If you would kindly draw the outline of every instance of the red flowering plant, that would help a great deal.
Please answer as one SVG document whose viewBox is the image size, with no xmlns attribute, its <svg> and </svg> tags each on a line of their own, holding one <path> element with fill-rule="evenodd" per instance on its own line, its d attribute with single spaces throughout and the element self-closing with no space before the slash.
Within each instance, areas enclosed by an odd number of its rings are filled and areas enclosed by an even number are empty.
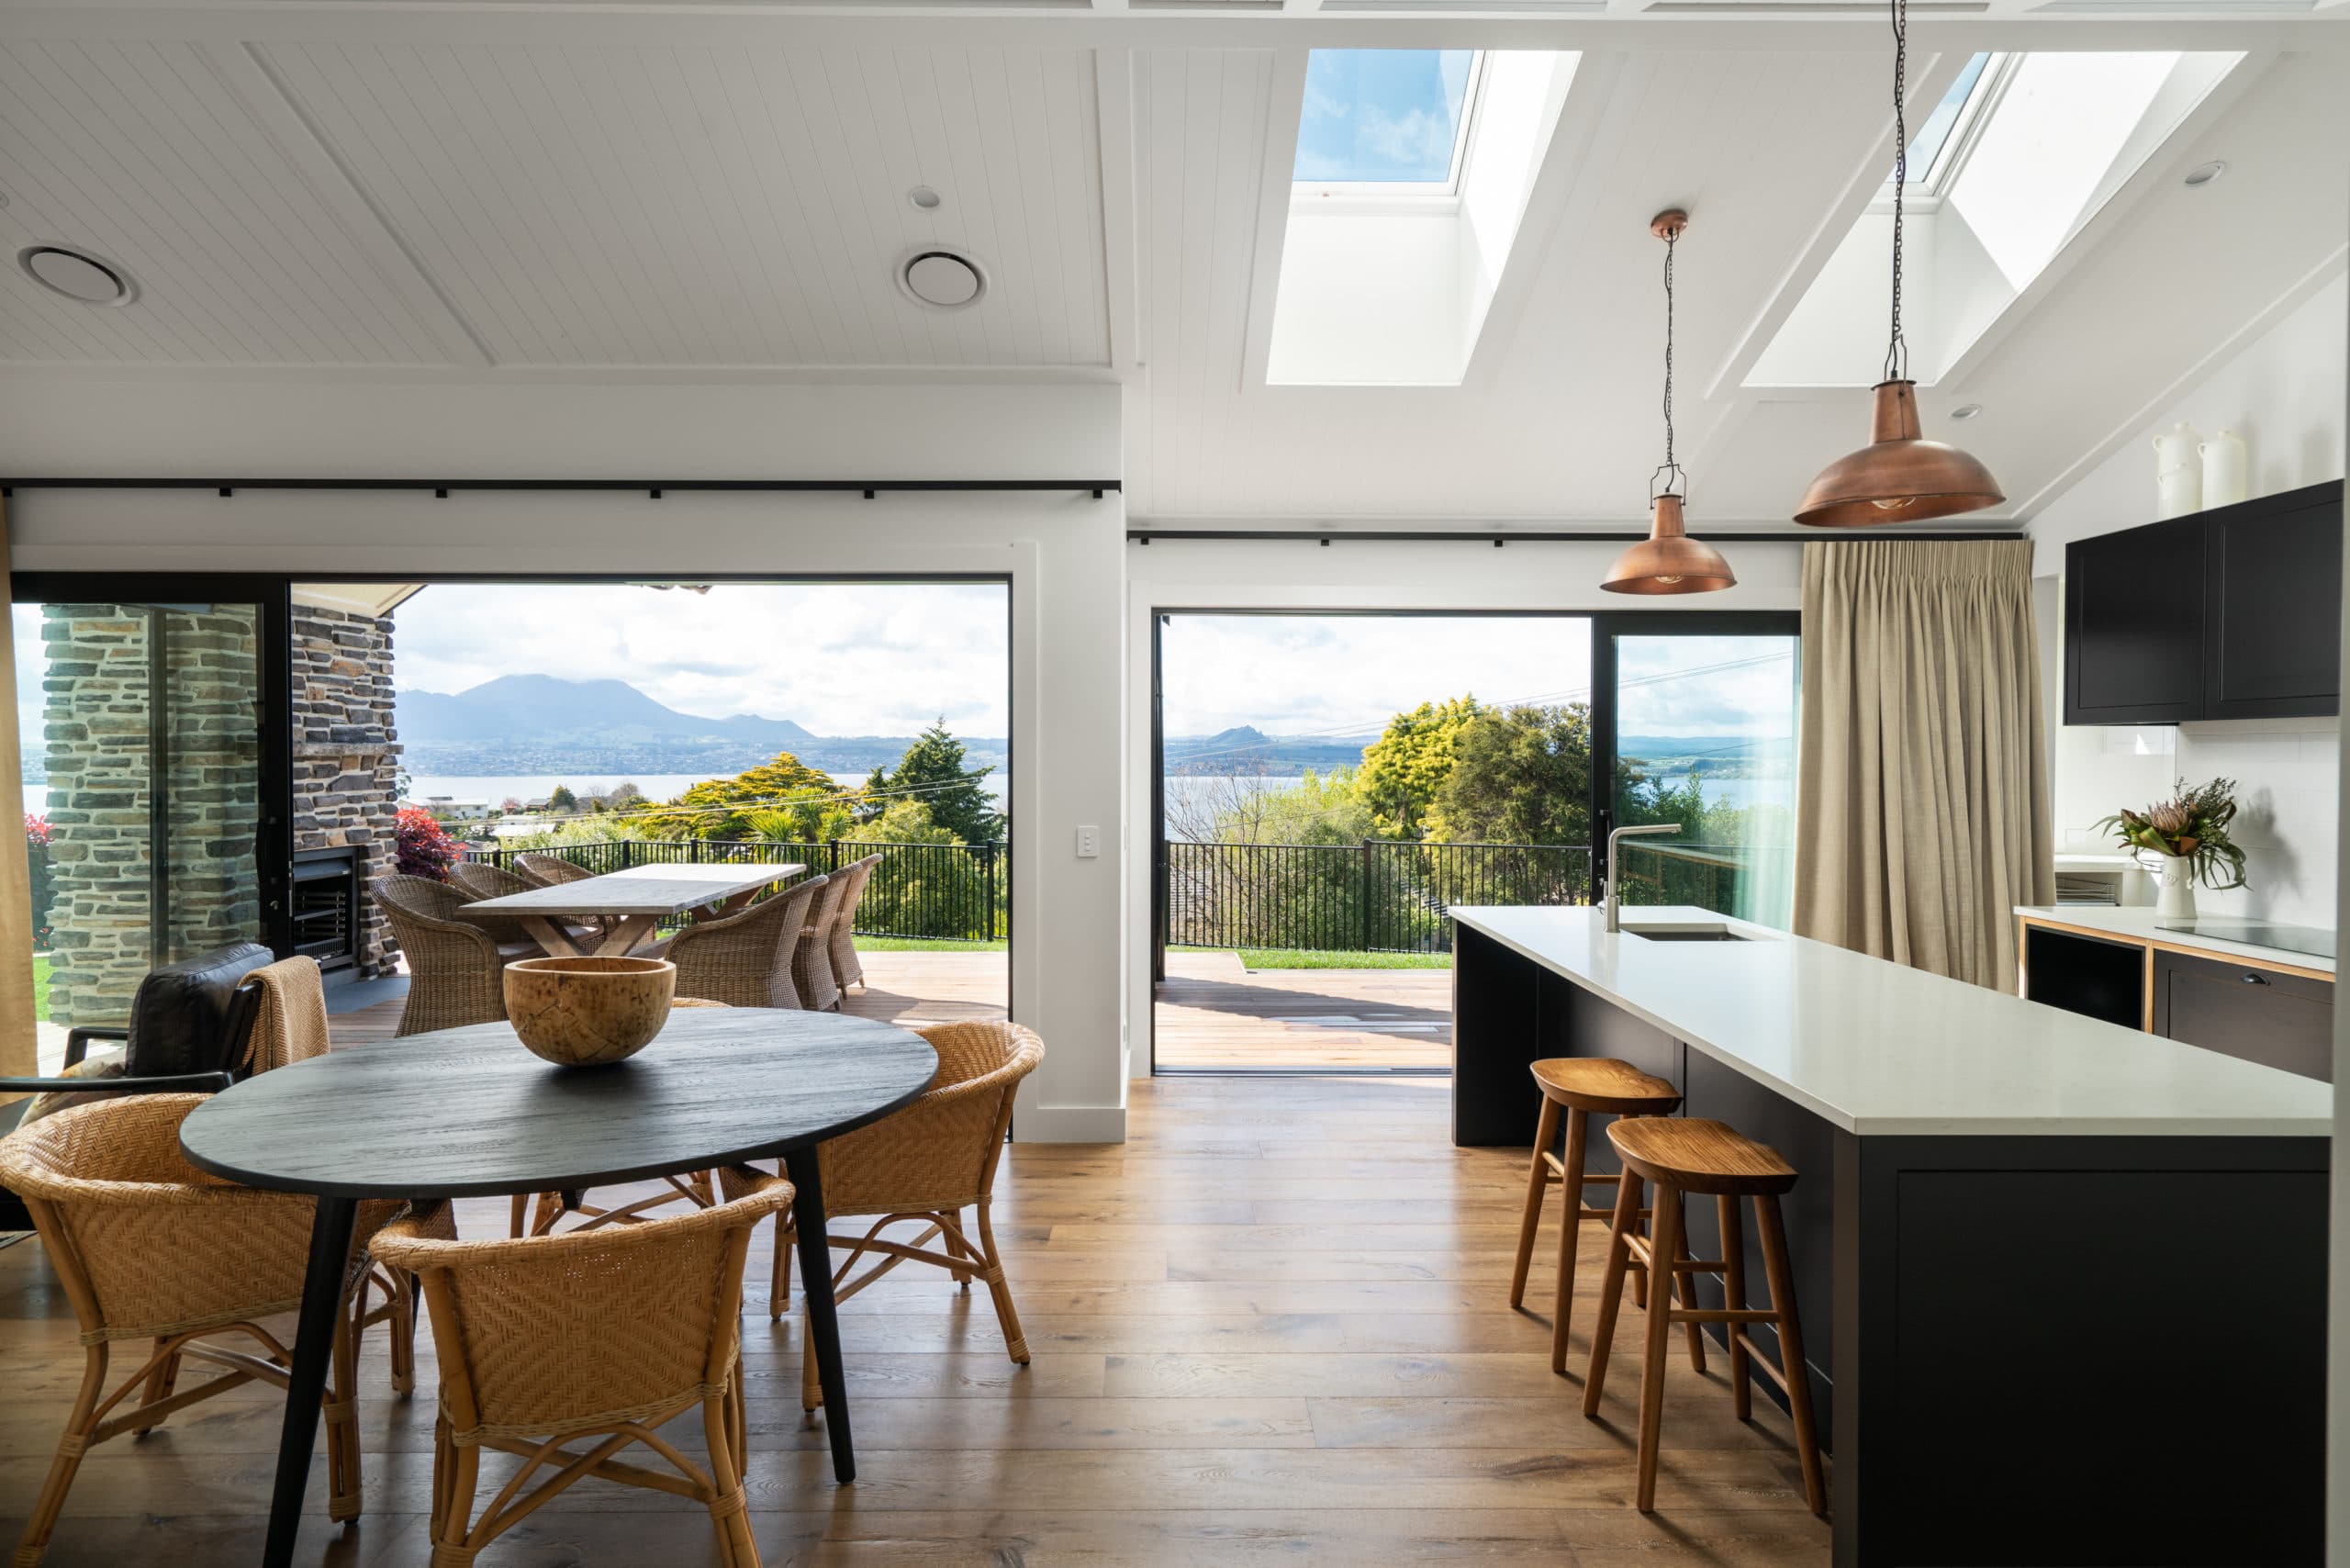
<svg viewBox="0 0 2350 1568">
<path fill-rule="evenodd" d="M 28 812 L 25 815 L 25 824 L 28 844 L 34 846 L 46 846 L 50 841 L 50 825 L 43 814 Z"/>
<path fill-rule="evenodd" d="M 397 866 L 401 873 L 445 882 L 449 879 L 449 868 L 464 857 L 464 848 L 431 813 L 419 807 L 404 806 L 398 810 L 397 823 Z"/>
</svg>

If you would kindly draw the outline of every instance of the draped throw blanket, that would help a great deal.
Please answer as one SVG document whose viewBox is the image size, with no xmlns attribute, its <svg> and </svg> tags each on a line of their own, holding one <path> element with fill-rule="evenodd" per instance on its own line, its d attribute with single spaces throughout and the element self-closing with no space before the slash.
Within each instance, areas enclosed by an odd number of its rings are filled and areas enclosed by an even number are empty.
<svg viewBox="0 0 2350 1568">
<path fill-rule="evenodd" d="M 1919 541 L 1810 543 L 1805 546 L 1799 772 L 1794 927 L 1798 935 L 2010 992 L 2019 979 L 2013 905 L 2054 902 L 2048 756 L 2031 595 L 2031 546 L 2028 541 Z"/>
<path fill-rule="evenodd" d="M 27 840 L 22 829 L 23 800 L 17 706 L 12 699 L 0 726 L 0 828 L 9 822 L 20 824 L 16 831 L 0 831 L 0 1077 L 36 1075 L 36 1024 L 31 962 L 32 933 Z M 0 689 L 15 693 L 14 638 L 0 639 Z M 7 534 L 5 503 L 0 503 L 0 605 L 6 602 Z M 0 1103 L 20 1097 L 0 1093 Z"/>
</svg>

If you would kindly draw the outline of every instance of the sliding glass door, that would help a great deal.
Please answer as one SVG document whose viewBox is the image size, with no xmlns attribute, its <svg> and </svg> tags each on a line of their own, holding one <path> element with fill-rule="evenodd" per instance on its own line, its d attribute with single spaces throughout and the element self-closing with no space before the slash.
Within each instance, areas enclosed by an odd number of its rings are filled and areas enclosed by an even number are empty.
<svg viewBox="0 0 2350 1568">
<path fill-rule="evenodd" d="M 1620 840 L 1620 897 L 1626 904 L 1684 904 L 1784 928 L 1790 921 L 1800 661 L 1796 615 L 1695 612 L 1604 616 L 1594 652 L 1596 744 L 1614 762 L 1598 778 L 1596 853 L 1605 857 L 1606 833 L 1615 826 L 1674 823 L 1678 833 Z"/>
<path fill-rule="evenodd" d="M 240 940 L 260 941 L 286 951 L 285 737 L 284 723 L 284 591 L 247 581 L 198 577 L 171 579 L 17 577 L 13 619 L 35 946 L 37 1011 L 51 1026 L 124 1023 L 139 980 L 151 969 Z"/>
</svg>

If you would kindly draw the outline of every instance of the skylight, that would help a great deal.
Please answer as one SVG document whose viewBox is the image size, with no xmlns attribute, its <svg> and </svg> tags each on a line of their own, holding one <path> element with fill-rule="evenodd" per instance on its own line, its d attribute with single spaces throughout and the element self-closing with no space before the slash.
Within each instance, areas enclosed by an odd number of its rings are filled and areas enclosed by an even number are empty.
<svg viewBox="0 0 2350 1568">
<path fill-rule="evenodd" d="M 1990 68 L 1996 57 L 1987 52 L 1974 54 L 1908 144 L 1906 173 L 1908 184 L 1930 190 L 1934 188 L 1937 165 L 1951 147 L 1963 118 L 1971 118 L 1972 101 L 1980 88 L 1988 96 L 1987 78 L 1998 74 Z"/>
<path fill-rule="evenodd" d="M 1309 56 L 1293 178 L 1297 184 L 1320 187 L 1371 187 L 1450 192 L 1456 189 L 1467 146 L 1480 51 L 1421 50 L 1316 50 Z"/>
</svg>

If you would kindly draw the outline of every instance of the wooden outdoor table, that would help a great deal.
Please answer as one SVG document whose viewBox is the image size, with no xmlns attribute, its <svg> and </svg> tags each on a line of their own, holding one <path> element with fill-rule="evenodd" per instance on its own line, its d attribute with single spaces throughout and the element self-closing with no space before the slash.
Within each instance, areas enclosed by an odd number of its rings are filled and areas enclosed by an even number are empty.
<svg viewBox="0 0 2350 1568">
<path fill-rule="evenodd" d="M 915 1034 L 875 1020 L 797 1011 L 744 1008 L 680 1012 L 640 1055 L 607 1067 L 560 1070 L 529 1054 L 505 1022 L 435 1032 L 343 1049 L 255 1076 L 196 1107 L 181 1126 L 181 1149 L 197 1169 L 252 1188 L 314 1194 L 318 1200 L 276 1468 L 264 1568 L 290 1568 L 359 1201 L 369 1198 L 434 1199 L 585 1189 L 775 1156 L 791 1179 L 810 1338 L 817 1361 L 836 1478 L 848 1484 L 856 1472 L 833 1296 L 817 1145 L 877 1120 L 918 1099 L 937 1072 L 936 1052 Z"/>
<path fill-rule="evenodd" d="M 625 957 L 649 938 L 661 921 L 706 906 L 721 915 L 733 913 L 763 888 L 800 876 L 808 869 L 804 863 L 705 862 L 648 865 L 469 903 L 464 913 L 501 914 L 516 920 L 551 957 Z M 604 932 L 588 949 L 564 930 L 565 917 L 603 916 Z"/>
</svg>

